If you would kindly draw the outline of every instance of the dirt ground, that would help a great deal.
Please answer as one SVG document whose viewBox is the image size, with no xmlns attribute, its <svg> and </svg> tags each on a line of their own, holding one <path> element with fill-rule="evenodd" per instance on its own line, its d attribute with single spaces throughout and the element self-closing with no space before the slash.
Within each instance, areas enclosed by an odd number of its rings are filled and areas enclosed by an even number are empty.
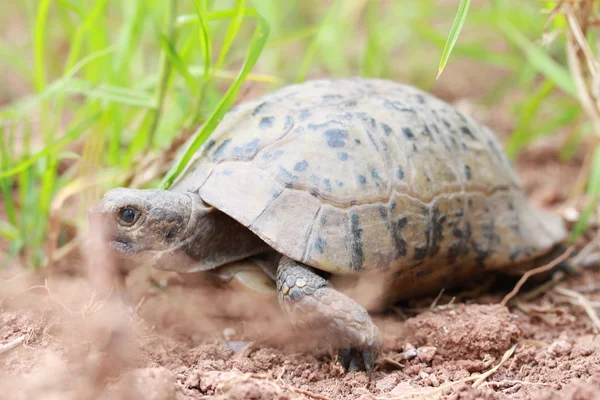
<svg viewBox="0 0 600 400">
<path fill-rule="evenodd" d="M 13 268 L 2 272 L 0 284 L 0 399 L 198 399 L 205 398 L 240 399 L 414 399 L 435 398 L 462 399 L 600 399 L 600 335 L 585 307 L 600 308 L 600 274 L 592 269 L 543 289 L 528 287 L 506 307 L 499 304 L 514 283 L 485 287 L 478 293 L 459 293 L 455 300 L 447 293 L 433 304 L 434 298 L 416 299 L 374 317 L 384 336 L 384 351 L 372 373 L 345 373 L 330 351 L 293 332 L 280 315 L 274 297 L 247 293 L 233 288 L 215 288 L 204 281 L 186 282 L 176 275 L 139 268 L 128 277 L 126 295 L 105 292 L 85 271 L 89 260 L 71 256 L 54 269 L 34 276 Z M 560 210 L 568 187 L 558 183 L 576 179 L 578 160 L 571 165 L 558 165 L 551 144 L 526 151 L 518 163 L 524 186 L 535 204 Z"/>
<path fill-rule="evenodd" d="M 478 292 L 446 293 L 439 298 L 418 299 L 373 316 L 384 336 L 384 350 L 372 373 L 346 373 L 331 352 L 292 330 L 282 318 L 275 297 L 252 294 L 232 288 L 214 288 L 203 280 L 187 281 L 176 275 L 139 268 L 128 277 L 126 293 L 107 291 L 96 271 L 88 272 L 90 253 L 96 262 L 103 255 L 85 252 L 62 260 L 55 268 L 33 275 L 15 267 L 0 272 L 0 399 L 200 399 L 204 398 L 243 399 L 589 399 L 600 398 L 600 324 L 594 310 L 600 307 L 600 274 L 593 268 L 549 286 L 527 286 L 506 307 L 500 304 L 515 282 L 483 286 Z M 520 156 L 517 166 L 525 189 L 534 204 L 565 214 L 567 191 L 578 176 L 581 157 L 566 164 L 558 162 L 559 137 L 541 146 L 533 146 Z M 510 130 L 510 122 L 499 107 L 498 111 L 479 116 L 482 122 L 489 123 L 501 136 Z M 471 95 L 451 88 L 436 93 L 449 100 L 458 100 Z M 473 113 L 468 102 L 458 104 Z"/>
</svg>

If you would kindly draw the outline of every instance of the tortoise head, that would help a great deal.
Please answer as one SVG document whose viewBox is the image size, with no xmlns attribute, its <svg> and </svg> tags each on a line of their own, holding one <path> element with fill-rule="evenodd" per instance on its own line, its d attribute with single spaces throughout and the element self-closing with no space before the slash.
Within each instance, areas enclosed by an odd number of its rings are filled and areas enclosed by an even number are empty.
<svg viewBox="0 0 600 400">
<path fill-rule="evenodd" d="M 204 202 L 199 195 L 188 192 L 181 193 L 163 190 L 144 190 L 117 188 L 108 191 L 101 200 L 89 210 L 90 227 L 93 238 L 104 249 L 107 244 L 111 255 L 115 255 L 123 264 L 119 268 L 129 270 L 142 263 L 151 265 L 157 268 L 179 272 L 192 272 L 212 269 L 257 254 L 272 250 L 267 245 L 249 230 L 227 215 Z"/>
<path fill-rule="evenodd" d="M 100 201 L 89 210 L 90 229 L 119 256 L 126 259 L 153 263 L 167 253 L 177 256 L 178 249 L 183 249 L 194 234 L 196 223 L 202 212 L 197 208 L 202 206 L 201 200 L 193 198 L 192 193 L 179 193 L 162 190 L 144 190 L 117 188 L 108 191 Z"/>
</svg>

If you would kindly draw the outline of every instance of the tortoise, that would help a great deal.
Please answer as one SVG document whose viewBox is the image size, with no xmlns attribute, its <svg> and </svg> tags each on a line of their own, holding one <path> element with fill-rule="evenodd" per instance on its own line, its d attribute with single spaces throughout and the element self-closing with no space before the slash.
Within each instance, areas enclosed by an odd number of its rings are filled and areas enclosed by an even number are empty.
<svg viewBox="0 0 600 400">
<path fill-rule="evenodd" d="M 558 216 L 532 206 L 522 190 L 516 173 L 493 132 L 441 99 L 408 85 L 377 78 L 317 79 L 287 86 L 232 108 L 168 190 L 110 189 L 92 211 L 108 228 L 105 239 L 119 256 L 179 273 L 216 270 L 262 256 L 264 273 L 276 283 L 277 297 L 283 311 L 296 328 L 311 330 L 334 346 L 345 369 L 370 371 L 382 347 L 381 335 L 366 309 L 456 286 L 493 271 L 519 274 L 532 262 L 550 254 L 566 240 L 566 227 Z M 331 282 L 338 277 L 347 277 L 351 287 L 361 287 L 360 282 L 375 282 L 354 292 L 363 302 L 335 288 Z"/>
</svg>

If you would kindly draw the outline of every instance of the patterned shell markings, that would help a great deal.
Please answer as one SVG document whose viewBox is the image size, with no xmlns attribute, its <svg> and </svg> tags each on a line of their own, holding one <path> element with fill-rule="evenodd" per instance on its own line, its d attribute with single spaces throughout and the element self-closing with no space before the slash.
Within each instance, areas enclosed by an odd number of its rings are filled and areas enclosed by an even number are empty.
<svg viewBox="0 0 600 400">
<path fill-rule="evenodd" d="M 519 188 L 518 179 L 492 133 L 449 105 L 418 89 L 386 81 L 356 78 L 340 80 L 319 80 L 286 87 L 256 100 L 241 104 L 228 114 L 171 190 L 197 190 L 205 201 L 238 220 L 283 254 L 318 268 L 335 273 L 348 273 L 366 270 L 413 270 L 420 275 L 431 273 L 441 261 L 450 266 L 470 264 L 496 269 L 510 261 L 527 260 L 545 251 L 565 236 L 560 221 L 531 207 Z"/>
</svg>

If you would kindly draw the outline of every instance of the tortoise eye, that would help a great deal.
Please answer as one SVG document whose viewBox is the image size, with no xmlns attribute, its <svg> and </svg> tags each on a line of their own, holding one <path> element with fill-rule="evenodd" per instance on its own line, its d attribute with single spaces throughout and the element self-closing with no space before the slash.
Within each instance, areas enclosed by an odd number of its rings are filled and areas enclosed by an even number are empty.
<svg viewBox="0 0 600 400">
<path fill-rule="evenodd" d="M 129 207 L 122 209 L 119 214 L 120 224 L 126 226 L 130 226 L 134 224 L 137 220 L 139 216 L 139 211 Z"/>
</svg>

